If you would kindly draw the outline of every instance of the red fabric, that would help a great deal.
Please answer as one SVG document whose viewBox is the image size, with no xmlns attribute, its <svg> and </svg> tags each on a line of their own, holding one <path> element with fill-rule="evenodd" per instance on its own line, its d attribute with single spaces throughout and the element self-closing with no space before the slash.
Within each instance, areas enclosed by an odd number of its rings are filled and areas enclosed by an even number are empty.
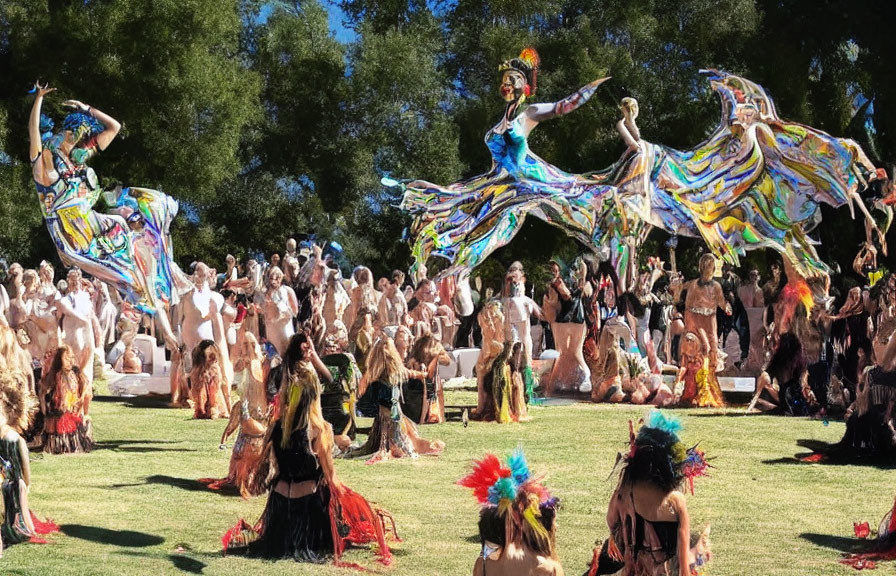
<svg viewBox="0 0 896 576">
<path fill-rule="evenodd" d="M 856 537 L 862 539 L 866 539 L 870 534 L 870 527 L 868 522 L 860 523 L 854 523 L 854 532 Z"/>
<path fill-rule="evenodd" d="M 800 461 L 810 463 L 814 463 L 821 462 L 825 459 L 825 455 L 821 453 L 814 453 L 805 457 L 799 458 Z"/>
<path fill-rule="evenodd" d="M 235 526 L 228 530 L 222 538 L 222 545 L 225 554 L 234 538 L 244 531 L 254 530 L 245 520 L 241 519 Z"/>
<path fill-rule="evenodd" d="M 32 512 L 30 512 L 31 520 L 35 528 L 35 532 L 40 535 L 44 535 L 59 532 L 60 530 L 59 526 L 49 519 L 42 521 Z"/>
<path fill-rule="evenodd" d="M 591 566 L 586 576 L 597 576 L 597 572 L 599 561 L 599 552 L 598 548 L 594 548 L 592 561 Z"/>
<path fill-rule="evenodd" d="M 336 564 L 359 569 L 355 566 L 347 566 L 340 562 L 340 558 L 344 551 L 347 543 L 354 544 L 366 544 L 375 542 L 379 545 L 378 561 L 385 565 L 390 565 L 392 561 L 391 552 L 385 540 L 385 531 L 381 517 L 361 495 L 345 487 L 332 491 L 330 499 L 330 512 L 331 528 L 334 545 L 334 553 Z M 344 537 L 340 536 L 339 526 L 348 527 L 348 534 Z"/>
<path fill-rule="evenodd" d="M 83 421 L 79 415 L 71 412 L 66 412 L 60 417 L 59 417 L 56 423 L 56 434 L 71 434 L 76 433 Z"/>
</svg>

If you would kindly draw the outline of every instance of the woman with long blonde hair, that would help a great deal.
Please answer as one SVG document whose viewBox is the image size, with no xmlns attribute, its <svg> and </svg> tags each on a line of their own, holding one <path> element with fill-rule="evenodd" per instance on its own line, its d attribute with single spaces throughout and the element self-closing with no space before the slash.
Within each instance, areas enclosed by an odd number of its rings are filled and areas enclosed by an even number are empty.
<svg viewBox="0 0 896 576">
<path fill-rule="evenodd" d="M 367 443 L 350 456 L 359 456 L 372 455 L 367 463 L 374 463 L 390 458 L 410 457 L 414 458 L 421 454 L 438 454 L 446 447 L 442 441 L 427 441 L 419 436 L 416 426 L 402 411 L 400 403 L 401 386 L 411 377 L 422 379 L 426 377 L 426 372 L 409 370 L 405 367 L 392 339 L 382 335 L 373 345 L 367 359 L 367 369 L 361 382 L 359 395 L 363 396 L 368 387 L 373 387 L 373 392 L 378 404 L 378 410 Z"/>
<path fill-rule="evenodd" d="M 329 372 L 315 351 L 312 341 L 303 333 L 297 333 L 290 340 L 283 358 L 282 380 L 279 392 L 279 411 L 266 436 L 276 473 L 262 519 L 254 527 L 241 520 L 223 539 L 225 551 L 231 548 L 249 555 L 271 558 L 289 557 L 298 561 L 323 562 L 326 555 L 333 554 L 337 563 L 349 537 L 354 545 L 377 541 L 381 563 L 391 563 L 391 554 L 385 540 L 385 532 L 382 519 L 387 513 L 373 509 L 364 498 L 347 488 L 336 478 L 332 455 L 333 431 L 323 418 L 320 400 L 320 377 L 330 378 Z"/>
<path fill-rule="evenodd" d="M 263 466 L 264 454 L 264 439 L 273 411 L 273 403 L 268 403 L 262 367 L 263 357 L 257 340 L 253 333 L 245 333 L 235 353 L 236 366 L 242 368 L 245 378 L 240 395 L 241 399 L 233 404 L 229 421 L 222 435 L 221 446 L 235 430 L 239 430 L 232 452 L 228 477 L 221 479 L 203 478 L 198 481 L 207 485 L 214 491 L 232 487 L 238 488 L 241 495 L 245 498 L 263 493 L 267 487 L 265 483 L 267 467 Z"/>
</svg>

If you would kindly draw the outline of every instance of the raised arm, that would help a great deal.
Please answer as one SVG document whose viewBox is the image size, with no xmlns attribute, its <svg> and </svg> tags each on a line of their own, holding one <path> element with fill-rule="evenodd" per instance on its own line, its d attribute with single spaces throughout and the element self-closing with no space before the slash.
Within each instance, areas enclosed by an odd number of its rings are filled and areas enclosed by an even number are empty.
<svg viewBox="0 0 896 576">
<path fill-rule="evenodd" d="M 585 104 L 594 94 L 599 86 L 610 77 L 605 77 L 594 81 L 584 86 L 574 93 L 560 101 L 553 103 L 541 103 L 535 104 L 526 109 L 525 113 L 530 121 L 537 123 L 570 113 Z"/>
<path fill-rule="evenodd" d="M 91 115 L 97 120 L 104 125 L 105 129 L 96 138 L 98 148 L 100 151 L 105 150 L 121 129 L 121 124 L 116 120 L 107 114 L 93 107 L 87 105 L 77 100 L 66 100 L 63 105 L 80 110 L 82 112 Z"/>
</svg>

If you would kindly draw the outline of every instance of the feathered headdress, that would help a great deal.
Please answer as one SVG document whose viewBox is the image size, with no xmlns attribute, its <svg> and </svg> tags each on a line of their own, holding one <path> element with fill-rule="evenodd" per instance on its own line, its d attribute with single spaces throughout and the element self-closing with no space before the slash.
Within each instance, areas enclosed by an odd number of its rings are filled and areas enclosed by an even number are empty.
<svg viewBox="0 0 896 576">
<path fill-rule="evenodd" d="M 487 454 L 482 460 L 474 461 L 472 472 L 458 481 L 459 485 L 472 489 L 475 497 L 485 507 L 495 508 L 499 515 L 510 521 L 513 527 L 512 533 L 520 535 L 527 534 L 546 548 L 551 537 L 541 520 L 544 509 L 556 510 L 558 502 L 541 483 L 539 478 L 533 477 L 522 449 L 517 449 L 508 457 L 504 465 L 494 454 Z"/>
<path fill-rule="evenodd" d="M 527 81 L 526 94 L 527 97 L 535 94 L 537 86 L 537 72 L 540 65 L 540 58 L 536 50 L 531 47 L 527 47 L 522 51 L 518 57 L 503 62 L 499 67 L 499 72 L 503 73 L 509 70 L 513 70 L 519 72 L 524 75 Z"/>
<path fill-rule="evenodd" d="M 678 436 L 683 426 L 678 418 L 667 416 L 656 409 L 649 413 L 636 433 L 634 423 L 630 422 L 630 447 L 629 454 L 621 459 L 625 464 L 624 473 L 637 477 L 631 479 L 649 481 L 666 490 L 673 490 L 686 481 L 692 495 L 694 478 L 707 475 L 708 464 L 704 453 L 695 446 L 687 448 Z"/>
</svg>

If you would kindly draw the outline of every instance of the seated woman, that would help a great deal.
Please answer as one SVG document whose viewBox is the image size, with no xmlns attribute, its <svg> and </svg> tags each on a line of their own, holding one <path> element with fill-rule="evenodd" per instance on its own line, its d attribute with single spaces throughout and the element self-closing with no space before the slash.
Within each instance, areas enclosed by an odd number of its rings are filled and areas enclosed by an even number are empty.
<svg viewBox="0 0 896 576">
<path fill-rule="evenodd" d="M 240 392 L 240 400 L 233 404 L 229 421 L 222 435 L 221 442 L 222 447 L 229 436 L 238 429 L 238 435 L 232 451 L 228 476 L 222 479 L 203 478 L 199 480 L 213 490 L 219 490 L 229 487 L 237 487 L 243 498 L 261 494 L 267 489 L 266 483 L 267 469 L 264 448 L 264 438 L 273 410 L 273 405 L 268 403 L 262 371 L 262 353 L 253 333 L 246 333 L 235 351 L 236 371 L 244 370 L 245 376 L 244 386 Z"/>
<path fill-rule="evenodd" d="M 202 340 L 193 352 L 192 367 L 190 374 L 190 389 L 193 402 L 194 419 L 213 419 L 221 417 L 228 418 L 230 414 L 224 398 L 223 387 L 228 386 L 217 345 L 211 340 Z"/>
<path fill-rule="evenodd" d="M 438 374 L 438 365 L 450 365 L 451 359 L 440 341 L 431 334 L 425 334 L 415 342 L 408 361 L 406 365 L 409 369 L 426 373 L 425 378 L 421 379 L 413 378 L 409 379 L 403 392 L 405 401 L 402 405 L 402 409 L 408 414 L 412 414 L 411 418 L 419 424 L 445 422 L 444 407 L 444 393 L 441 380 Z M 407 410 L 413 406 L 414 411 Z"/>
<path fill-rule="evenodd" d="M 628 455 L 622 458 L 623 463 L 617 487 L 611 498 L 606 517 L 611 536 L 596 550 L 587 576 L 622 573 L 637 576 L 654 576 L 667 573 L 674 567 L 679 575 L 694 574 L 711 558 L 708 526 L 693 545 L 686 499 L 680 489 L 686 480 L 693 492 L 693 477 L 704 475 L 707 465 L 702 453 L 695 448 L 687 449 L 677 435 L 683 425 L 676 419 L 668 418 L 658 411 L 651 411 L 636 435 L 633 422 L 629 423 L 631 448 Z"/>
<path fill-rule="evenodd" d="M 802 344 L 798 336 L 792 332 L 786 332 L 780 336 L 777 346 L 767 366 L 758 379 L 753 399 L 748 407 L 747 412 L 753 411 L 756 406 L 765 411 L 773 410 L 783 413 L 798 416 L 805 416 L 817 410 L 817 403 L 808 381 L 808 367 Z"/>
<path fill-rule="evenodd" d="M 439 454 L 446 447 L 442 441 L 428 441 L 419 436 L 416 425 L 402 412 L 400 401 L 401 386 L 411 377 L 423 378 L 427 375 L 421 371 L 407 370 L 402 363 L 392 339 L 382 335 L 372 346 L 367 361 L 367 369 L 360 384 L 359 395 L 364 395 L 368 387 L 372 387 L 378 404 L 378 410 L 367 441 L 362 447 L 349 453 L 350 457 L 373 455 L 367 463 L 373 463 L 392 458 L 410 457 L 415 458 L 420 454 Z"/>
<path fill-rule="evenodd" d="M 68 346 L 62 345 L 56 351 L 49 370 L 42 380 L 42 395 L 46 394 L 45 435 L 44 449 L 47 453 L 56 454 L 82 452 L 89 452 L 94 446 L 91 420 L 82 411 L 91 387 L 86 377 L 75 364 L 74 355 Z"/>
<path fill-rule="evenodd" d="M 0 556 L 3 546 L 21 542 L 28 540 L 37 543 L 46 543 L 40 536 L 59 531 L 59 527 L 50 521 L 42 522 L 29 510 L 28 495 L 31 484 L 31 475 L 28 450 L 25 440 L 9 425 L 4 407 L 5 400 L 0 405 L 0 459 L 2 459 L 2 490 L 4 510 L 4 519 L 0 531 Z"/>
<path fill-rule="evenodd" d="M 225 551 L 275 559 L 282 558 L 321 563 L 331 554 L 338 563 L 347 543 L 356 544 L 377 543 L 379 560 L 384 564 L 391 564 L 391 552 L 385 540 L 384 519 L 388 514 L 372 507 L 363 497 L 344 486 L 336 477 L 332 456 L 333 435 L 321 412 L 319 375 L 329 379 L 329 373 L 306 335 L 299 332 L 291 338 L 283 356 L 283 380 L 279 392 L 280 414 L 266 436 L 277 471 L 266 507 L 259 522 L 253 527 L 242 521 L 226 533 L 222 541 Z"/>
<path fill-rule="evenodd" d="M 522 359 L 522 342 L 505 342 L 503 350 L 492 362 L 488 372 L 484 375 L 485 393 L 485 401 L 482 411 L 478 413 L 477 418 L 483 421 L 495 421 L 499 423 L 529 421 L 523 376 L 521 369 Z"/>
<path fill-rule="evenodd" d="M 896 454 L 896 438 L 891 427 L 885 417 L 886 413 L 884 407 L 873 402 L 872 387 L 871 382 L 875 376 L 875 367 L 864 370 L 856 389 L 856 399 L 846 411 L 846 429 L 843 437 L 839 442 L 820 449 L 812 455 L 800 459 L 807 462 L 817 462 L 827 460 L 842 462 L 862 460 L 890 462 Z"/>
<path fill-rule="evenodd" d="M 479 532 L 482 548 L 473 568 L 473 576 L 564 576 L 564 570 L 558 560 L 555 541 L 557 525 L 555 520 L 559 501 L 550 494 L 537 478 L 532 476 L 522 451 L 517 449 L 503 465 L 496 456 L 489 454 L 475 463 L 472 472 L 457 483 L 472 489 L 482 507 L 479 522 Z"/>
</svg>

